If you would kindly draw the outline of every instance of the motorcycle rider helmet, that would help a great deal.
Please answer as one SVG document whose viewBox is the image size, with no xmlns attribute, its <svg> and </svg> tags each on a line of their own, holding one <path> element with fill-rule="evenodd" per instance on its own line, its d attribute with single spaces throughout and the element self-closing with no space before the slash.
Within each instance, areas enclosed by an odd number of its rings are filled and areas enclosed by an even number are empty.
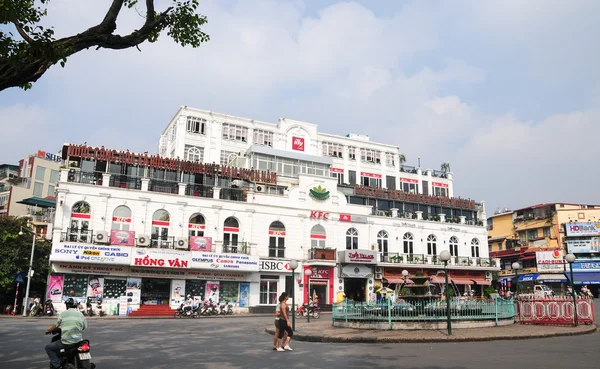
<svg viewBox="0 0 600 369">
<path fill-rule="evenodd" d="M 77 305 L 73 298 L 69 298 L 65 301 L 65 305 L 67 309 L 70 308 L 75 308 Z"/>
</svg>

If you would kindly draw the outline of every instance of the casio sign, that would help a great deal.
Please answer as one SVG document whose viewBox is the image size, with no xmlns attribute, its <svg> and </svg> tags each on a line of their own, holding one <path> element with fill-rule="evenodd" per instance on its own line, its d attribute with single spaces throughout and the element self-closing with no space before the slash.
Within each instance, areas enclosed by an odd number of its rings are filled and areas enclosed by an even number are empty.
<svg viewBox="0 0 600 369">
<path fill-rule="evenodd" d="M 259 266 L 260 270 L 265 271 L 278 271 L 291 270 L 288 262 L 279 261 L 265 260 L 261 260 Z"/>
</svg>

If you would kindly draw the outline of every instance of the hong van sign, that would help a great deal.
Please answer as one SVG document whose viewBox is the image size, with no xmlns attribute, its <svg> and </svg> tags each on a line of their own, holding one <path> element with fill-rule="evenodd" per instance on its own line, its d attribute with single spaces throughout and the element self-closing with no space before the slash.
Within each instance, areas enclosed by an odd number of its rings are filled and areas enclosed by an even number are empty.
<svg viewBox="0 0 600 369">
<path fill-rule="evenodd" d="M 377 252 L 369 250 L 346 250 L 341 252 L 340 259 L 343 263 L 364 264 L 377 264 Z"/>
<path fill-rule="evenodd" d="M 241 271 L 250 272 L 259 271 L 259 257 L 241 254 L 222 254 L 192 251 L 192 268 L 195 269 L 230 270 L 235 271 Z"/>
<path fill-rule="evenodd" d="M 164 268 L 189 269 L 191 264 L 191 252 L 187 251 L 174 250 L 170 249 L 157 249 L 133 248 L 133 254 L 131 258 L 131 265 L 139 267 Z"/>
<path fill-rule="evenodd" d="M 588 222 L 583 223 L 566 223 L 565 225 L 566 235 L 570 237 L 573 236 L 600 236 L 600 223 Z"/>
<path fill-rule="evenodd" d="M 50 258 L 51 261 L 86 263 L 124 265 L 129 265 L 132 252 L 132 247 L 93 245 L 73 243 L 58 243 L 53 246 Z"/>
</svg>

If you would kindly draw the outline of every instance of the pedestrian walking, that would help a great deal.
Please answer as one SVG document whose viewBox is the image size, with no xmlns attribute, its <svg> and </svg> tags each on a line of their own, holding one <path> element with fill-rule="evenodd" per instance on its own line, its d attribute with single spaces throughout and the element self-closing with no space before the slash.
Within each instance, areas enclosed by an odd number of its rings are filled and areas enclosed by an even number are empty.
<svg viewBox="0 0 600 369">
<path fill-rule="evenodd" d="M 278 345 L 277 344 L 277 343 L 279 339 L 279 321 L 281 314 L 281 307 L 279 303 L 276 307 L 274 326 L 275 324 L 275 331 L 273 345 L 273 350 L 277 350 Z M 284 336 L 285 340 L 287 336 L 287 331 Z"/>
<path fill-rule="evenodd" d="M 287 304 L 288 296 L 286 292 L 283 292 L 279 298 L 279 308 L 280 314 L 278 322 L 279 324 L 279 329 L 277 346 L 276 350 L 280 352 L 286 351 L 292 351 L 292 349 L 289 345 L 293 336 L 293 332 L 291 328 L 291 324 L 289 318 L 288 308 Z M 287 332 L 287 338 L 284 337 Z"/>
</svg>

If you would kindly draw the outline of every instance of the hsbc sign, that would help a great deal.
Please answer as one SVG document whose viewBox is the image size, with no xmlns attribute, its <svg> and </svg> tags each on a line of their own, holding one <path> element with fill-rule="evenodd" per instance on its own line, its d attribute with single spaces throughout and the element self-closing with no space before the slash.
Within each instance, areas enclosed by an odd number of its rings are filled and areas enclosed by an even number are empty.
<svg viewBox="0 0 600 369">
<path fill-rule="evenodd" d="M 288 261 L 284 261 L 270 260 L 260 259 L 259 266 L 259 270 L 262 271 L 288 272 L 292 270 L 291 269 Z"/>
<path fill-rule="evenodd" d="M 292 139 L 292 149 L 298 151 L 305 151 L 305 139 L 300 137 L 297 137 L 293 136 Z"/>
</svg>

